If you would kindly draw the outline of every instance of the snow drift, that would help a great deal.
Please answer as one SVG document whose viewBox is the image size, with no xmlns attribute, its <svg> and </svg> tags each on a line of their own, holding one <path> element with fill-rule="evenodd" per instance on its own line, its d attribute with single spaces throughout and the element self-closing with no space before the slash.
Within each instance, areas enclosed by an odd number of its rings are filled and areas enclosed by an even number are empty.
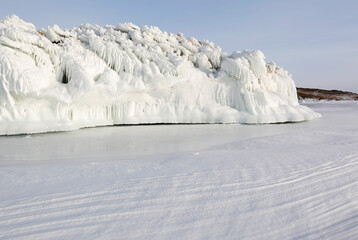
<svg viewBox="0 0 358 240">
<path fill-rule="evenodd" d="M 211 42 L 187 38 L 182 33 L 174 34 L 163 32 L 156 27 L 144 26 L 140 28 L 132 23 L 127 23 L 102 27 L 86 24 L 70 30 L 63 30 L 56 25 L 38 31 L 33 24 L 28 23 L 13 15 L 0 21 L 0 134 L 11 134 L 69 130 L 84 127 L 119 124 L 164 123 L 268 123 L 310 120 L 320 115 L 298 103 L 295 85 L 290 75 L 274 63 L 266 63 L 263 53 L 259 51 L 238 51 L 228 55 Z"/>
</svg>

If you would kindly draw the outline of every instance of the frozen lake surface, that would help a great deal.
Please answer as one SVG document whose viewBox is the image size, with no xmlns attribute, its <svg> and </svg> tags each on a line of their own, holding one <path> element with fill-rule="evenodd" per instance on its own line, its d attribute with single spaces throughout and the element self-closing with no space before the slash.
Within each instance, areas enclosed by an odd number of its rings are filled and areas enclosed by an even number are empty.
<svg viewBox="0 0 358 240">
<path fill-rule="evenodd" d="M 0 239 L 250 239 L 354 239 L 358 233 L 358 102 L 323 102 L 306 104 L 323 115 L 321 119 L 302 123 L 269 125 L 158 125 L 91 128 L 72 132 L 0 137 Z"/>
</svg>

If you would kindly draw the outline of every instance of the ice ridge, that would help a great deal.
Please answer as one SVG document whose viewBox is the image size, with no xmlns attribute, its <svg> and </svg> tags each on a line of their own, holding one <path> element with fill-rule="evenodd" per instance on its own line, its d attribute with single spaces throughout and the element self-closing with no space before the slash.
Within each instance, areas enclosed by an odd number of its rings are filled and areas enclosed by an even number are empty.
<svg viewBox="0 0 358 240">
<path fill-rule="evenodd" d="M 294 82 L 288 72 L 273 63 L 266 63 L 262 51 L 237 51 L 229 55 L 223 52 L 221 48 L 206 40 L 202 41 L 179 34 L 174 34 L 161 31 L 158 27 L 139 27 L 131 23 L 124 23 L 113 26 L 108 25 L 104 27 L 87 24 L 68 30 L 62 29 L 56 25 L 39 30 L 32 24 L 13 15 L 0 20 L 0 135 L 71 130 L 86 127 L 120 124 L 175 123 L 269 123 L 310 120 L 321 116 L 308 108 L 299 104 Z"/>
</svg>

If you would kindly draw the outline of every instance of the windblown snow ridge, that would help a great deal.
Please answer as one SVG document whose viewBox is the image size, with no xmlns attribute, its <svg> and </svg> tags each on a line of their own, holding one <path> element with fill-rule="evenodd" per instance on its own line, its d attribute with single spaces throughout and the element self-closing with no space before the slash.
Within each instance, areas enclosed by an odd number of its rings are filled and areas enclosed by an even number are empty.
<svg viewBox="0 0 358 240">
<path fill-rule="evenodd" d="M 228 55 L 211 42 L 187 38 L 182 33 L 174 34 L 163 32 L 156 27 L 144 26 L 140 28 L 132 23 L 126 23 L 102 27 L 86 24 L 70 30 L 63 30 L 56 25 L 37 31 L 33 24 L 25 22 L 15 15 L 0 20 L 0 135 L 68 130 L 84 127 L 119 124 L 164 123 L 268 123 L 310 120 L 321 116 L 308 108 L 298 104 L 295 85 L 290 75 L 274 63 L 266 63 L 263 53 L 259 51 L 238 51 Z"/>
</svg>

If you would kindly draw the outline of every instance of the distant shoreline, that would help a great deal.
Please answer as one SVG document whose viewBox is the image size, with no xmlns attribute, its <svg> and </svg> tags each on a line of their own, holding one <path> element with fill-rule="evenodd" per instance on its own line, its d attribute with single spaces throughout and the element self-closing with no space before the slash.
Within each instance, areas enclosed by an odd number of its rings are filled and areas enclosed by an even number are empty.
<svg viewBox="0 0 358 240">
<path fill-rule="evenodd" d="M 297 93 L 299 100 L 311 99 L 322 100 L 335 100 L 339 101 L 344 100 L 358 100 L 358 94 L 356 93 L 346 91 L 334 90 L 328 90 L 312 88 L 297 88 Z"/>
</svg>

